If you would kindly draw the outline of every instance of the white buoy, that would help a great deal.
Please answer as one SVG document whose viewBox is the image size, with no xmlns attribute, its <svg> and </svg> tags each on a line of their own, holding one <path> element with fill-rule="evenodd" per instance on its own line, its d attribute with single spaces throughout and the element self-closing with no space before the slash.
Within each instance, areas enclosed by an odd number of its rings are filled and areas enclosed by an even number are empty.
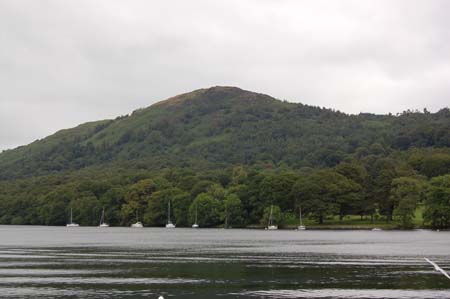
<svg viewBox="0 0 450 299">
<path fill-rule="evenodd" d="M 158 299 L 164 299 L 164 297 L 163 296 L 159 296 Z"/>
</svg>

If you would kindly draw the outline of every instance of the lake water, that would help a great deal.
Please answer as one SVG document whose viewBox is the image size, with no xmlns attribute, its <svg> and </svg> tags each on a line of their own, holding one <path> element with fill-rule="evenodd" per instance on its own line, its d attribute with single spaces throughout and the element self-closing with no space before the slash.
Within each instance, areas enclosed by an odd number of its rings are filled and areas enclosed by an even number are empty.
<svg viewBox="0 0 450 299">
<path fill-rule="evenodd" d="M 450 269 L 450 232 L 414 231 L 409 232 L 389 231 L 285 231 L 202 229 L 183 229 L 147 228 L 141 229 L 115 228 L 0 226 L 0 298 L 156 298 L 162 294 L 165 298 L 396 298 L 450 298 L 450 280 L 434 270 L 422 257 L 427 257 L 436 262 L 444 269 Z"/>
</svg>

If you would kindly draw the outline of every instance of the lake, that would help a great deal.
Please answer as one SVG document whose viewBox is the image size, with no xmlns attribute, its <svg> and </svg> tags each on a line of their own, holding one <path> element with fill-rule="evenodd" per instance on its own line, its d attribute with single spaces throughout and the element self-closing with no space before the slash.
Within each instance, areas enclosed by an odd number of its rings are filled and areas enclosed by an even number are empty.
<svg viewBox="0 0 450 299">
<path fill-rule="evenodd" d="M 0 297 L 5 298 L 156 298 L 162 294 L 165 298 L 402 298 L 450 298 L 450 280 L 432 268 L 422 257 L 427 257 L 446 269 L 450 269 L 450 232 L 416 231 L 274 231 L 229 229 L 184 229 L 146 228 L 142 229 L 81 227 L 77 228 L 30 226 L 0 226 Z"/>
</svg>

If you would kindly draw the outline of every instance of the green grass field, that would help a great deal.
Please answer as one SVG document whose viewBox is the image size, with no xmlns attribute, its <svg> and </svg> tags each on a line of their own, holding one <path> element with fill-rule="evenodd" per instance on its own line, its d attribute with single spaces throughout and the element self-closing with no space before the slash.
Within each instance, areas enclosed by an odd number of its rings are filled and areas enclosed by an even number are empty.
<svg viewBox="0 0 450 299">
<path fill-rule="evenodd" d="M 338 216 L 326 218 L 323 224 L 319 224 L 314 219 L 307 217 L 303 220 L 303 224 L 309 228 L 322 229 L 369 229 L 373 228 L 390 229 L 394 229 L 398 228 L 399 224 L 395 218 L 392 222 L 387 222 L 385 217 L 374 217 L 373 222 L 369 216 L 364 216 L 361 220 L 361 216 L 357 215 L 348 215 L 341 221 Z M 423 217 L 424 207 L 420 205 L 416 210 L 414 220 L 415 229 L 424 227 L 424 222 Z M 294 216 L 290 214 L 286 216 L 286 228 L 296 228 L 299 224 L 298 216 Z"/>
</svg>

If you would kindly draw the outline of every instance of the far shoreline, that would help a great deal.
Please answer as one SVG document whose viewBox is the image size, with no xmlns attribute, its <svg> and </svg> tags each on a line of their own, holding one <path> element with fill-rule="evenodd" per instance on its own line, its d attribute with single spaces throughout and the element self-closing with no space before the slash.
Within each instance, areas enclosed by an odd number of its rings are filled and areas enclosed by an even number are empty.
<svg viewBox="0 0 450 299">
<path fill-rule="evenodd" d="M 375 229 L 378 231 L 433 231 L 437 232 L 444 231 L 450 231 L 446 229 L 434 229 L 427 227 L 416 227 L 409 229 L 404 229 L 393 226 L 389 227 L 377 226 L 349 226 L 345 225 L 341 226 L 337 225 L 314 225 L 312 226 L 307 226 L 305 230 L 306 231 L 372 231 Z M 102 231 L 111 228 L 128 228 L 133 231 L 138 231 L 142 229 L 168 229 L 162 226 L 145 226 L 142 228 L 135 228 L 128 226 L 110 226 L 106 228 L 101 228 L 97 226 L 89 226 L 67 227 L 64 225 L 28 225 L 0 224 L 0 227 L 32 227 L 65 228 L 68 230 L 76 230 L 80 228 L 97 228 Z M 246 227 L 230 227 L 226 229 L 222 227 L 201 227 L 197 228 L 185 227 L 177 227 L 167 230 L 178 230 L 176 229 L 191 230 L 219 229 L 228 230 L 268 230 L 263 226 L 250 225 Z M 298 230 L 296 226 L 286 226 L 278 228 L 276 231 L 296 231 Z"/>
</svg>

